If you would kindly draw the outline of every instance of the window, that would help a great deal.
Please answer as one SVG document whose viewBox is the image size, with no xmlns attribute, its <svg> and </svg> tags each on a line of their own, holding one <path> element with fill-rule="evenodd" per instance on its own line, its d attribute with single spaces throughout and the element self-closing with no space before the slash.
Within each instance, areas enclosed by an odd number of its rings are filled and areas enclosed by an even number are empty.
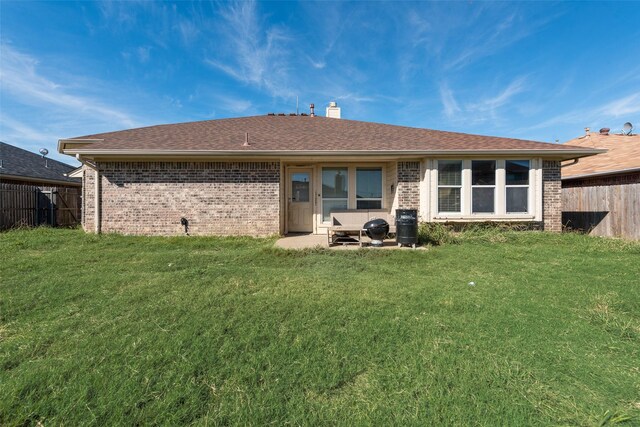
<svg viewBox="0 0 640 427">
<path fill-rule="evenodd" d="M 310 202 L 309 173 L 307 172 L 301 172 L 292 174 L 291 183 L 291 198 L 293 202 Z"/>
<path fill-rule="evenodd" d="M 457 213 L 461 212 L 462 169 L 462 160 L 440 160 L 438 163 L 438 212 Z"/>
<path fill-rule="evenodd" d="M 348 203 L 348 190 L 349 186 L 348 179 L 348 168 L 344 167 L 324 167 L 322 170 L 322 209 L 323 221 L 329 221 L 331 212 L 336 210 L 347 209 Z"/>
<path fill-rule="evenodd" d="M 321 168 L 321 202 L 322 222 L 328 222 L 333 211 L 349 209 L 359 209 L 363 210 L 374 209 L 382 209 L 384 205 L 384 166 L 377 164 L 364 164 L 360 166 L 327 166 Z"/>
<path fill-rule="evenodd" d="M 471 165 L 472 175 L 472 213 L 495 213 L 495 196 L 496 174 L 496 161 L 492 160 L 474 160 Z"/>
<path fill-rule="evenodd" d="M 530 164 L 529 160 L 506 160 L 505 165 L 506 206 L 506 213 L 528 213 L 529 179 Z"/>
<path fill-rule="evenodd" d="M 382 209 L 382 168 L 378 167 L 379 168 L 356 168 L 356 209 Z"/>
<path fill-rule="evenodd" d="M 453 220 L 461 220 L 467 218 L 497 218 L 529 219 L 538 220 L 541 216 L 542 201 L 536 189 L 542 182 L 541 174 L 537 173 L 540 163 L 531 159 L 515 159 L 511 160 L 495 159 L 466 159 L 462 160 L 436 160 L 431 171 L 431 178 L 436 191 L 432 192 L 431 215 L 435 218 L 449 218 Z"/>
</svg>

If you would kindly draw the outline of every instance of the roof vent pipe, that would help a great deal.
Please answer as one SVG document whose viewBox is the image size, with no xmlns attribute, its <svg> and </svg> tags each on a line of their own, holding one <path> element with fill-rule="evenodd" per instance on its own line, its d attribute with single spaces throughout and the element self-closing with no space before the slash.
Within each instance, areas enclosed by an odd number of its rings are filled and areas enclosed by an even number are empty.
<svg viewBox="0 0 640 427">
<path fill-rule="evenodd" d="M 249 133 L 247 132 L 245 132 L 245 143 L 244 141 L 243 146 L 247 147 L 250 146 L 249 141 Z"/>
<path fill-rule="evenodd" d="M 585 127 L 585 135 L 588 136 L 590 131 L 590 128 L 589 127 Z"/>
<path fill-rule="evenodd" d="M 314 108 L 314 104 L 312 104 L 314 103 L 310 104 L 310 117 L 315 117 Z"/>
</svg>

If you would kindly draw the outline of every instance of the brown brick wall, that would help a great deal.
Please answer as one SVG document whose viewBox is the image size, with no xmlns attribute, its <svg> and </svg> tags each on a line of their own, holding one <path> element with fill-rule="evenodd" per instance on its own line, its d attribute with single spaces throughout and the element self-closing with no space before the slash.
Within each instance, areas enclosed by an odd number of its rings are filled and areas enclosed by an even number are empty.
<svg viewBox="0 0 640 427">
<path fill-rule="evenodd" d="M 190 235 L 241 235 L 264 236 L 279 233 L 280 199 L 280 162 L 109 162 L 98 164 L 101 174 L 101 231 L 143 235 L 179 235 L 185 232 L 180 223 L 181 217 L 188 218 Z M 85 229 L 93 230 L 92 194 L 86 201 Z M 94 171 L 87 171 L 90 177 Z"/>
<path fill-rule="evenodd" d="M 398 162 L 397 173 L 397 188 L 398 208 L 403 209 L 419 209 L 420 201 L 420 162 L 416 161 L 403 161 Z"/>
<path fill-rule="evenodd" d="M 551 161 L 545 160 L 543 164 L 543 226 L 545 231 L 562 232 L 562 211 L 561 178 L 560 161 Z"/>
<path fill-rule="evenodd" d="M 95 185 L 95 171 L 85 166 L 83 169 L 83 182 L 82 215 L 82 225 L 84 230 L 91 232 L 95 231 L 94 212 L 94 203 L 95 199 L 94 195 Z"/>
<path fill-rule="evenodd" d="M 617 174 L 606 176 L 588 177 L 580 179 L 566 180 L 562 182 L 562 187 L 566 188 L 592 186 L 602 186 L 640 183 L 640 172 L 634 172 L 636 173 Z"/>
</svg>

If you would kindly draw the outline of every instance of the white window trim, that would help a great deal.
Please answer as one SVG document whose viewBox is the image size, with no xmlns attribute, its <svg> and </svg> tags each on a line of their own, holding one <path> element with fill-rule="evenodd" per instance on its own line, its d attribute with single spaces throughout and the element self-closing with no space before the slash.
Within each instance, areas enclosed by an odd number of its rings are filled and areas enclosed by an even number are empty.
<svg viewBox="0 0 640 427">
<path fill-rule="evenodd" d="M 505 208 L 505 213 L 508 215 L 529 215 L 532 210 L 534 206 L 535 201 L 531 196 L 532 191 L 531 189 L 534 176 L 533 176 L 531 172 L 532 166 L 532 159 L 514 159 L 507 159 L 503 160 L 504 166 L 505 166 L 502 170 L 505 175 L 504 180 L 505 183 L 504 188 L 504 196 L 503 196 Z M 529 160 L 529 175 L 528 184 L 524 185 L 520 184 L 515 185 L 506 183 L 506 161 L 511 160 L 523 160 L 521 161 Z M 507 188 L 527 188 L 527 202 L 528 212 L 506 212 L 507 198 Z"/>
<path fill-rule="evenodd" d="M 434 221 L 470 221 L 541 221 L 543 209 L 542 202 L 542 158 L 511 157 L 505 158 L 455 158 L 451 157 L 436 159 L 426 163 L 430 166 L 430 211 L 429 220 Z M 462 181 L 461 213 L 438 213 L 438 160 L 463 160 Z M 494 213 L 472 213 L 472 205 L 471 164 L 472 160 L 496 160 L 496 182 L 494 196 Z M 528 203 L 529 213 L 506 213 L 506 181 L 505 160 L 530 160 Z"/>
<path fill-rule="evenodd" d="M 439 184 L 438 168 L 438 164 L 436 161 L 436 174 L 437 178 L 436 185 L 436 191 L 437 197 L 436 201 L 437 209 L 439 209 L 439 188 L 459 188 L 461 195 L 461 208 L 460 212 L 451 211 L 451 212 L 447 211 L 443 211 L 438 213 L 445 214 L 459 215 L 463 213 L 462 204 L 463 206 L 462 198 L 464 183 L 463 175 L 464 173 L 464 161 L 459 160 L 457 161 L 461 161 L 461 180 L 460 185 L 443 185 Z"/>
</svg>

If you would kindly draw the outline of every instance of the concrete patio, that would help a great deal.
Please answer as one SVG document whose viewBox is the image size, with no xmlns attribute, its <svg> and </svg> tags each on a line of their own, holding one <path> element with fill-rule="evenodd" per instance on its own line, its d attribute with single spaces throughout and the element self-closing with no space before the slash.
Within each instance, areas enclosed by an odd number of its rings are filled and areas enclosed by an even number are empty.
<svg viewBox="0 0 640 427">
<path fill-rule="evenodd" d="M 388 239 L 384 241 L 382 247 L 371 247 L 368 238 L 364 238 L 362 247 L 358 244 L 335 244 L 329 247 L 326 235 L 318 235 L 302 233 L 296 234 L 289 234 L 277 240 L 274 246 L 286 249 L 306 249 L 318 247 L 327 248 L 334 250 L 345 250 L 368 249 L 374 250 L 383 249 L 398 249 L 413 250 L 413 248 L 405 246 L 399 248 L 394 239 Z M 421 246 L 417 246 L 415 250 L 426 250 L 426 247 Z"/>
</svg>

